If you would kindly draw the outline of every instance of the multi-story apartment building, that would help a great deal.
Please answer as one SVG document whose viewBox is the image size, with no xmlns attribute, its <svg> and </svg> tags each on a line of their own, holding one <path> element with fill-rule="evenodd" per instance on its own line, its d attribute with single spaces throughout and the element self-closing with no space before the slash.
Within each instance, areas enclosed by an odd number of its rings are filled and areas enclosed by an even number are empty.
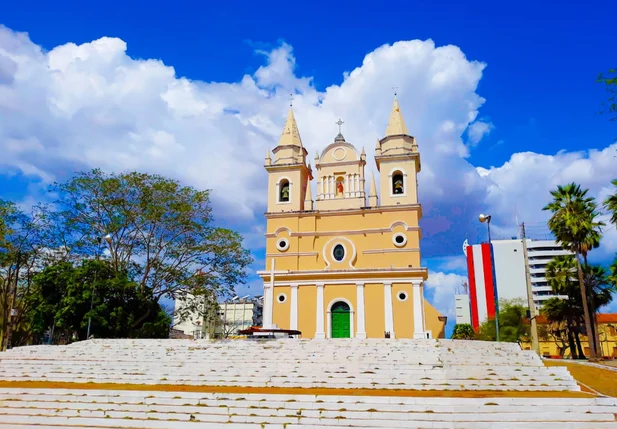
<svg viewBox="0 0 617 429">
<path fill-rule="evenodd" d="M 467 257 L 469 290 L 469 299 L 471 311 L 471 324 L 476 328 L 484 321 L 495 317 L 496 309 L 495 304 L 496 300 L 521 298 L 527 300 L 527 293 L 525 263 L 522 240 L 518 239 L 492 240 L 492 247 L 487 243 L 465 246 L 465 252 Z M 554 294 L 546 279 L 546 266 L 554 257 L 572 253 L 561 248 L 560 244 L 550 240 L 535 240 L 527 239 L 527 262 L 529 266 L 533 298 L 536 309 L 540 309 L 547 299 L 554 297 L 567 298 Z M 460 297 L 457 306 L 460 304 Z"/>
</svg>

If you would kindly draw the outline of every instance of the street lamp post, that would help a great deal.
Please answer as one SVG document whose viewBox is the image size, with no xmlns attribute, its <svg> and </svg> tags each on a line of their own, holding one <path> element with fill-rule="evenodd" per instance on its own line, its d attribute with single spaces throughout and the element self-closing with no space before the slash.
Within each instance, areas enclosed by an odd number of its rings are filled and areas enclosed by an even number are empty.
<svg viewBox="0 0 617 429">
<path fill-rule="evenodd" d="M 111 235 L 107 234 L 102 238 L 97 236 L 97 243 L 98 241 L 96 256 L 97 265 L 95 267 L 94 276 L 94 280 L 92 286 L 91 298 L 90 313 L 88 321 L 86 340 L 90 338 L 92 314 L 94 297 L 98 271 L 98 263 L 100 258 L 101 248 L 102 239 L 104 238 L 107 243 L 111 246 L 112 239 Z"/>
<path fill-rule="evenodd" d="M 495 313 L 496 342 L 500 342 L 499 323 L 499 306 L 498 299 L 497 282 L 495 272 L 495 262 L 493 248 L 491 238 L 490 227 L 491 215 L 481 214 L 478 216 L 478 220 L 482 223 L 487 223 L 488 237 L 488 241 L 490 250 L 492 270 L 494 295 Z"/>
</svg>

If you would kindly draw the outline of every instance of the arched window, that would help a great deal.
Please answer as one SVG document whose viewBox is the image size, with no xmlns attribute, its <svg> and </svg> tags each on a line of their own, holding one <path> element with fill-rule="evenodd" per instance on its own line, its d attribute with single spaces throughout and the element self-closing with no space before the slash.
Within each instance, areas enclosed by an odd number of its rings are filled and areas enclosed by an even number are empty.
<svg viewBox="0 0 617 429">
<path fill-rule="evenodd" d="M 290 184 L 288 180 L 284 179 L 279 182 L 279 202 L 289 202 L 290 194 Z"/>
<path fill-rule="evenodd" d="M 396 171 L 392 176 L 392 194 L 395 195 L 405 194 L 404 183 L 404 177 L 402 172 L 398 171 Z"/>
</svg>

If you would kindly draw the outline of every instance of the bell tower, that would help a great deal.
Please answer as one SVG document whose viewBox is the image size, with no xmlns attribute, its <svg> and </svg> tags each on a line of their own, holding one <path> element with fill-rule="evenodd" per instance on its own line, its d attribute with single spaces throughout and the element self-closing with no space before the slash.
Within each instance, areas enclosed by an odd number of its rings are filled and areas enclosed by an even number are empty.
<svg viewBox="0 0 617 429">
<path fill-rule="evenodd" d="M 304 210 L 305 197 L 309 181 L 313 179 L 310 164 L 306 166 L 306 158 L 308 154 L 302 143 L 293 111 L 291 107 L 278 145 L 272 150 L 273 158 L 268 149 L 265 160 L 265 168 L 269 174 L 268 183 L 268 200 L 267 213 L 277 212 L 298 211 Z"/>
<path fill-rule="evenodd" d="M 421 171 L 420 156 L 415 138 L 409 134 L 401 112 L 396 95 L 384 137 L 378 141 L 375 151 L 375 159 L 380 177 L 380 205 L 385 206 L 418 204 L 417 185 L 417 173 Z"/>
</svg>

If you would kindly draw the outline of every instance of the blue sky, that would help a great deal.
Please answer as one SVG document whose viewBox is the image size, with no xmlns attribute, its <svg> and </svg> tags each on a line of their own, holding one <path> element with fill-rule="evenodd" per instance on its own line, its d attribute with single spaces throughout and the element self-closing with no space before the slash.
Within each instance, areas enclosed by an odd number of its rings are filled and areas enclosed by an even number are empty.
<svg viewBox="0 0 617 429">
<path fill-rule="evenodd" d="M 554 184 L 577 180 L 601 198 L 610 191 L 609 182 L 617 170 L 612 145 L 617 125 L 597 114 L 605 92 L 595 81 L 597 74 L 617 65 L 614 42 L 614 21 L 617 5 L 583 6 L 558 2 L 463 2 L 393 1 L 384 6 L 361 7 L 359 2 L 264 3 L 244 2 L 174 2 L 172 7 L 150 2 L 108 1 L 90 8 L 77 1 L 45 2 L 26 8 L 13 1 L 0 3 L 0 24 L 6 26 L 0 49 L 44 63 L 52 50 L 54 74 L 16 60 L 24 77 L 26 69 L 43 75 L 27 86 L 19 86 L 19 79 L 6 79 L 5 85 L 14 84 L 10 120 L 0 125 L 0 149 L 12 148 L 6 160 L 0 160 L 0 197 L 30 202 L 44 198 L 43 190 L 48 181 L 65 179 L 76 169 L 98 166 L 108 170 L 139 169 L 171 175 L 195 186 L 215 188 L 220 222 L 243 231 L 259 265 L 263 256 L 263 200 L 256 197 L 265 191 L 265 173 L 260 166 L 265 147 L 275 146 L 285 115 L 287 93 L 296 91 L 297 114 L 302 139 L 310 148 L 324 148 L 337 130 L 332 123 L 342 115 L 354 143 L 372 149 L 374 140 L 362 141 L 363 134 L 379 136 L 385 126 L 394 84 L 400 87 L 401 107 L 412 133 L 418 135 L 425 168 L 419 179 L 425 212 L 423 245 L 425 263 L 435 275 L 426 293 L 445 313 L 452 310 L 448 298 L 465 273 L 460 245 L 466 237 L 473 243 L 485 238 L 485 230 L 473 220 L 481 210 L 494 214 L 495 236 L 509 237 L 515 233 L 515 219 L 528 221 L 532 235 L 544 236 L 546 215 L 539 210 Z M 220 183 L 199 170 L 209 165 L 205 154 L 201 166 L 188 166 L 181 172 L 164 162 L 182 151 L 216 150 L 224 147 L 228 158 L 245 149 L 240 164 L 247 175 L 236 177 L 231 163 Z M 108 150 L 132 132 L 131 138 L 156 148 L 151 159 L 130 159 L 130 154 L 107 164 Z M 179 96 L 181 115 L 146 112 L 144 107 L 172 85 L 191 87 Z M 614 227 L 594 259 L 605 264 L 617 250 Z M 441 67 L 449 72 L 440 75 L 448 84 L 425 94 L 422 83 Z M 134 95 L 121 104 L 114 78 Z M 133 70 L 133 86 L 120 79 L 118 70 Z M 440 133 L 448 123 L 456 125 L 441 147 Z M 52 108 L 39 110 L 43 99 L 64 113 L 59 121 Z M 218 106 L 239 113 L 212 119 Z M 376 122 L 376 129 L 358 129 L 366 118 Z M 140 125 L 149 117 L 156 117 L 162 127 Z M 230 198 L 229 189 L 245 188 L 246 195 Z M 407 41 L 422 40 L 423 55 Z M 250 293 L 260 293 L 258 284 L 252 276 Z M 64 147 L 71 136 L 80 136 L 79 143 Z M 19 141 L 24 149 L 16 150 L 10 141 Z M 322 122 L 333 128 L 321 135 Z M 161 60 L 162 68 L 145 60 Z M 105 36 L 114 40 L 92 44 Z M 372 60 L 379 71 L 370 72 Z M 15 35 L 27 31 L 26 39 Z M 345 75 L 355 69 L 362 73 Z"/>
</svg>

